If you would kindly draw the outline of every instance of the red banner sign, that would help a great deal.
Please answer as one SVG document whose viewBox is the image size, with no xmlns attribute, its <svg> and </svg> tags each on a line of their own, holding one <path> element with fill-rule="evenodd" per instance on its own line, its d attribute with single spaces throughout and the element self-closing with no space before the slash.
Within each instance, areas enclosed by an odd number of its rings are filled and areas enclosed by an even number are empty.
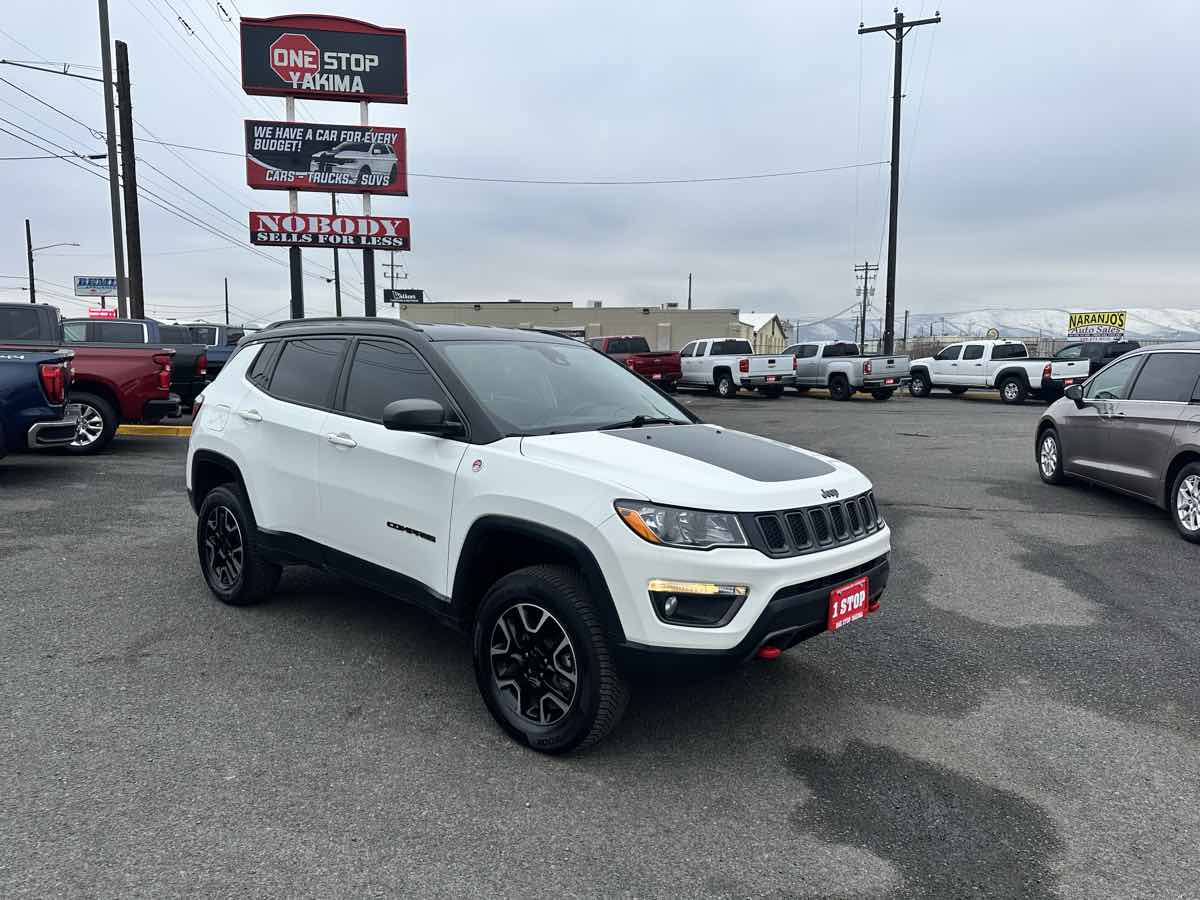
<svg viewBox="0 0 1200 900">
<path fill-rule="evenodd" d="M 268 246 L 295 246 L 311 248 L 410 250 L 410 223 L 406 217 L 339 215 L 296 212 L 249 212 L 249 224 L 252 244 Z"/>
<path fill-rule="evenodd" d="M 106 308 L 88 307 L 88 317 L 94 319 L 117 319 L 118 308 Z"/>
</svg>

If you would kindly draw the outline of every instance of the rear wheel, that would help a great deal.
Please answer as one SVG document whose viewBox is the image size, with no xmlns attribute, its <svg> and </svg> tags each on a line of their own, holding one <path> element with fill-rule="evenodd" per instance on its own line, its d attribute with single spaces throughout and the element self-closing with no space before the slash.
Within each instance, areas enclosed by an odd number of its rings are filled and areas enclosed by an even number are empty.
<svg viewBox="0 0 1200 900">
<path fill-rule="evenodd" d="M 916 398 L 924 398 L 930 395 L 932 387 L 929 377 L 925 372 L 917 372 L 912 374 L 912 379 L 909 386 L 910 395 Z"/>
<path fill-rule="evenodd" d="M 999 386 L 1001 397 L 1004 403 L 1014 405 L 1018 405 L 1024 403 L 1028 394 L 1028 389 L 1022 380 L 1014 376 L 1003 379 Z"/>
<path fill-rule="evenodd" d="M 478 685 L 490 713 L 512 738 L 542 753 L 559 754 L 589 746 L 607 735 L 621 718 L 629 696 L 628 687 L 615 668 L 608 642 L 596 614 L 594 601 L 578 573 L 568 567 L 544 565 L 525 568 L 505 576 L 489 589 L 479 608 L 473 631 L 474 662 Z"/>
<path fill-rule="evenodd" d="M 1037 449 L 1037 460 L 1040 477 L 1045 483 L 1055 485 L 1062 484 L 1066 479 L 1063 469 L 1061 444 L 1056 428 L 1051 427 L 1044 430 L 1039 437 Z"/>
<path fill-rule="evenodd" d="M 876 401 L 883 402 L 891 399 L 895 391 L 894 389 L 880 389 L 872 391 L 872 396 Z"/>
<path fill-rule="evenodd" d="M 841 375 L 835 375 L 830 380 L 828 387 L 831 399 L 838 401 L 846 401 L 850 399 L 852 392 L 850 388 L 849 383 L 845 376 Z"/>
<path fill-rule="evenodd" d="M 960 386 L 956 386 L 948 388 L 950 394 L 957 396 L 967 393 L 967 388 Z"/>
<path fill-rule="evenodd" d="M 1191 542 L 1200 543 L 1200 463 L 1191 463 L 1183 467 L 1177 476 L 1171 490 L 1169 506 L 1172 517 L 1181 536 Z"/>
<path fill-rule="evenodd" d="M 719 397 L 727 399 L 735 397 L 738 389 L 731 376 L 727 373 L 723 373 L 716 379 L 716 391 Z"/>
<path fill-rule="evenodd" d="M 257 528 L 248 500 L 239 488 L 230 483 L 215 488 L 204 497 L 199 512 L 197 527 L 197 546 L 201 568 L 210 590 L 221 602 L 236 606 L 252 605 L 263 601 L 276 589 L 282 568 L 264 558 L 259 548 Z"/>
<path fill-rule="evenodd" d="M 106 447 L 114 437 L 119 423 L 117 413 L 105 398 L 85 392 L 72 392 L 67 401 L 69 405 L 77 405 L 79 409 L 79 418 L 75 440 L 65 447 L 67 451 L 74 454 L 84 455 L 97 453 Z"/>
</svg>

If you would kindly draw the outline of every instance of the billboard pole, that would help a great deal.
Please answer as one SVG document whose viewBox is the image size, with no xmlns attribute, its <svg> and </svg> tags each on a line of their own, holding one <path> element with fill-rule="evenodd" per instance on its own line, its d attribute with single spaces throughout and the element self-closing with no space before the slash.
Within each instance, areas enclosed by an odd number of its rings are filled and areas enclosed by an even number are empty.
<svg viewBox="0 0 1200 900">
<path fill-rule="evenodd" d="M 364 276 L 364 293 L 365 307 L 364 314 L 369 317 L 376 317 L 376 296 L 374 254 L 372 249 L 364 249 L 363 254 Z M 366 128 L 369 124 L 369 101 L 360 101 L 360 124 Z M 363 212 L 366 217 L 372 214 L 370 194 L 363 193 Z"/>
<path fill-rule="evenodd" d="M 334 287 L 335 303 L 335 315 L 340 318 L 342 314 L 339 256 L 338 250 L 335 244 L 333 252 Z M 336 193 L 331 193 L 331 212 L 333 216 L 337 216 Z"/>
<path fill-rule="evenodd" d="M 122 233 L 120 187 L 117 158 L 117 132 L 114 113 L 113 80 L 108 8 L 107 0 L 98 0 L 103 86 L 107 148 L 108 174 L 112 225 L 115 274 L 117 281 L 118 315 L 123 318 L 127 317 L 127 290 L 125 274 L 124 247 Z"/>
<path fill-rule="evenodd" d="M 295 319 L 304 319 L 304 313 L 302 261 L 301 248 L 294 245 L 289 248 L 291 297 L 290 306 L 290 318 Z M 290 96 L 285 99 L 285 117 L 287 121 L 292 122 L 296 120 L 295 107 L 295 98 Z M 298 212 L 298 192 L 294 190 L 289 190 L 289 211 L 294 214 Z"/>
</svg>

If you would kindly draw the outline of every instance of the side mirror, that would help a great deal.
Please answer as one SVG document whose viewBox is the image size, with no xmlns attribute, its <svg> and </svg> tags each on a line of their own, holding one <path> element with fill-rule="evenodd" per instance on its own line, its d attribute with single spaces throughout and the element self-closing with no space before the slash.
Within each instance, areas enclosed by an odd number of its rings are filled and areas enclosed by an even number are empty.
<svg viewBox="0 0 1200 900">
<path fill-rule="evenodd" d="M 426 399 L 407 399 L 390 402 L 384 409 L 382 423 L 386 429 L 395 431 L 414 432 L 445 436 L 462 434 L 465 430 L 460 422 L 447 419 L 445 407 L 438 402 Z"/>
<path fill-rule="evenodd" d="M 1078 408 L 1084 408 L 1082 385 L 1074 384 L 1067 387 L 1064 392 L 1065 397 L 1073 401 Z"/>
</svg>

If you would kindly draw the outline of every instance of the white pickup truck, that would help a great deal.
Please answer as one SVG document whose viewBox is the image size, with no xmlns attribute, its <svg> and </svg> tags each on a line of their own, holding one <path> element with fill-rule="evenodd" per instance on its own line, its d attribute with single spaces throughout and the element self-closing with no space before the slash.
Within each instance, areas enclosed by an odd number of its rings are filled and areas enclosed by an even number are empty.
<svg viewBox="0 0 1200 900">
<path fill-rule="evenodd" d="M 678 385 L 682 387 L 703 387 L 714 390 L 721 398 L 733 398 L 741 388 L 759 391 L 771 399 L 782 395 L 784 387 L 794 385 L 794 358 L 790 353 L 770 354 L 754 354 L 752 344 L 746 339 L 708 338 L 690 342 L 680 351 L 681 375 Z"/>
<path fill-rule="evenodd" d="M 875 356 L 862 355 L 857 344 L 843 341 L 797 343 L 784 350 L 795 357 L 795 386 L 802 394 L 812 387 L 828 388 L 831 399 L 842 401 L 849 400 L 856 391 L 870 392 L 877 401 L 887 401 L 909 377 L 910 361 L 906 355 L 898 354 Z"/>
<path fill-rule="evenodd" d="M 948 345 L 935 356 L 914 360 L 911 365 L 911 394 L 915 397 L 927 397 L 933 388 L 946 388 L 953 394 L 961 394 L 973 389 L 998 390 L 1006 404 L 1022 404 L 1029 396 L 1042 397 L 1044 379 L 1050 376 L 1050 360 L 1030 357 L 1025 344 L 1016 340 L 980 340 Z"/>
</svg>

